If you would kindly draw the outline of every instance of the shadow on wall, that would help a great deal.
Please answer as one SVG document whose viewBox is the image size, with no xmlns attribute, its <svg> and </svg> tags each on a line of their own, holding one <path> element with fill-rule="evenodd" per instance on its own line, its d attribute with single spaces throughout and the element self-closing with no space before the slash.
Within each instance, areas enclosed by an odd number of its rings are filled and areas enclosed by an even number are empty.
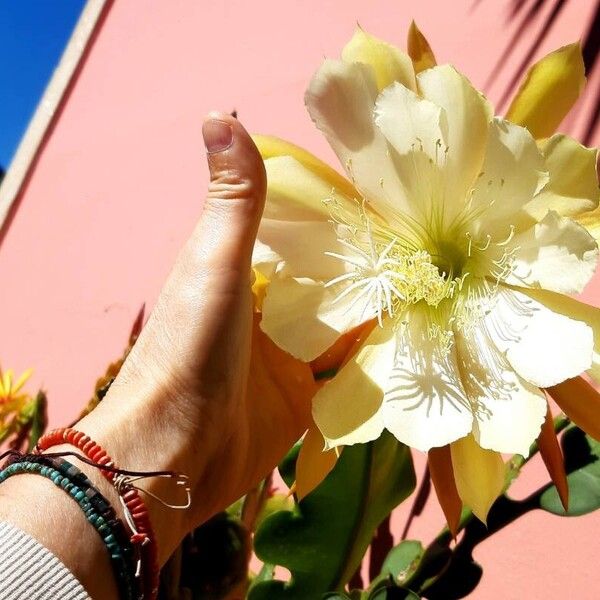
<svg viewBox="0 0 600 600">
<path fill-rule="evenodd" d="M 537 29 L 537 33 L 532 36 L 532 41 L 505 89 L 498 106 L 505 106 L 535 55 L 559 18 L 562 11 L 568 4 L 570 0 L 510 0 L 507 17 L 508 22 L 518 21 L 518 26 L 492 70 L 486 84 L 486 89 L 492 85 L 515 50 L 518 41 L 525 37 L 530 37 L 533 30 Z M 587 76 L 589 77 L 597 63 L 600 50 L 600 1 L 598 1 L 593 15 L 582 39 L 582 50 Z M 594 93 L 596 97 L 587 120 L 582 141 L 585 145 L 589 145 L 599 124 L 600 118 L 600 93 L 592 91 L 588 88 L 587 93 Z M 547 11 L 545 19 L 539 29 L 536 25 L 539 14 Z M 476 9 L 484 0 L 474 0 L 472 10 Z"/>
</svg>

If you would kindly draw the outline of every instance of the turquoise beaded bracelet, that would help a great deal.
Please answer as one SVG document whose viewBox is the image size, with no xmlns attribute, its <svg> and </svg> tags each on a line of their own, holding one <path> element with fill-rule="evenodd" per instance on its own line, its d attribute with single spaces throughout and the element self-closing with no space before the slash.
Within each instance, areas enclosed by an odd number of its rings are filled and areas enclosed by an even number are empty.
<svg viewBox="0 0 600 600">
<path fill-rule="evenodd" d="M 91 503 L 86 491 L 71 481 L 69 477 L 62 473 L 58 469 L 43 462 L 25 461 L 18 461 L 6 466 L 0 473 L 0 484 L 13 475 L 27 473 L 40 475 L 49 479 L 57 486 L 61 488 L 75 500 L 83 511 L 87 519 L 97 531 L 109 553 L 117 579 L 119 590 L 123 598 L 132 599 L 136 597 L 131 569 L 131 560 L 118 539 L 122 536 L 117 536 L 110 524 Z M 64 469 L 74 468 L 69 462 L 63 461 Z M 98 491 L 94 490 L 99 498 L 105 501 Z M 93 489 L 90 482 L 86 479 L 89 488 Z"/>
</svg>

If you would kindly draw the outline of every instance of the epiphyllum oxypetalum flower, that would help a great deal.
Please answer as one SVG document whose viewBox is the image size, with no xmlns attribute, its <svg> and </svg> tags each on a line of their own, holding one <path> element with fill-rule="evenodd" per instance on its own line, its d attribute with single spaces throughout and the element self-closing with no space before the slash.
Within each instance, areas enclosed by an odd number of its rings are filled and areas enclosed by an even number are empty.
<svg viewBox="0 0 600 600">
<path fill-rule="evenodd" d="M 324 438 L 326 449 L 373 440 L 386 428 L 401 441 L 420 450 L 448 447 L 459 495 L 483 519 L 490 502 L 478 499 L 476 480 L 487 477 L 491 498 L 499 493 L 504 482 L 501 453 L 527 454 L 548 414 L 543 388 L 554 386 L 593 367 L 594 333 L 579 313 L 572 316 L 571 300 L 560 295 L 580 292 L 595 271 L 599 248 L 587 229 L 568 217 L 596 208 L 598 199 L 594 152 L 561 135 L 538 144 L 528 129 L 494 115 L 490 104 L 454 67 L 434 65 L 427 51 L 414 64 L 407 55 L 359 30 L 343 52 L 341 61 L 327 60 L 315 75 L 305 96 L 309 113 L 336 152 L 351 181 L 347 181 L 310 154 L 282 142 L 260 139 L 269 181 L 267 204 L 254 255 L 254 266 L 268 281 L 260 326 L 282 349 L 307 362 L 319 357 L 345 333 L 371 320 L 377 323 L 358 350 L 313 399 L 313 417 Z"/>
</svg>

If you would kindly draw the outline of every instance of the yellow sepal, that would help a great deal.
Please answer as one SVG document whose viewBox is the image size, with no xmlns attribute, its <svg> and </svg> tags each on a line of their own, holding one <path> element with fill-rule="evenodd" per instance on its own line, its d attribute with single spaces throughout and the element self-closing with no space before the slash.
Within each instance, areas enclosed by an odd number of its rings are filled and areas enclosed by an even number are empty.
<svg viewBox="0 0 600 600">
<path fill-rule="evenodd" d="M 275 157 L 284 156 L 291 156 L 299 162 L 305 167 L 331 183 L 332 187 L 351 198 L 359 197 L 358 193 L 350 181 L 345 178 L 332 168 L 311 153 L 297 145 L 274 136 L 261 135 L 255 134 L 252 138 L 264 160 Z"/>
<path fill-rule="evenodd" d="M 509 108 L 506 117 L 510 121 L 527 128 L 536 139 L 540 139 L 551 136 L 577 100 L 585 84 L 585 70 L 580 43 L 575 43 L 563 47 L 549 54 L 533 65 L 528 72 Z"/>
<path fill-rule="evenodd" d="M 500 454 L 491 450 L 482 449 L 471 434 L 452 443 L 451 448 L 452 463 L 457 490 L 464 504 L 469 507 L 480 520 L 485 523 L 490 508 L 502 492 L 505 484 L 505 466 Z"/>
<path fill-rule="evenodd" d="M 338 457 L 338 451 L 335 449 L 324 451 L 325 444 L 324 438 L 314 423 L 308 430 L 304 438 L 298 457 L 296 465 L 296 494 L 300 500 L 305 497 L 323 481 L 336 464 Z"/>
<path fill-rule="evenodd" d="M 414 21 L 412 21 L 408 32 L 407 43 L 408 54 L 412 60 L 415 74 L 435 66 L 437 63 L 433 52 L 427 40 Z"/>
</svg>

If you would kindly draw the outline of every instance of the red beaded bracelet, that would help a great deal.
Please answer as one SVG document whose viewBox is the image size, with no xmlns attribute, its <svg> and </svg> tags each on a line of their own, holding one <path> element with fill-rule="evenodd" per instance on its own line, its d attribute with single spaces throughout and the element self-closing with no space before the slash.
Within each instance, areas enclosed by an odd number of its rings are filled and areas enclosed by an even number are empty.
<svg viewBox="0 0 600 600">
<path fill-rule="evenodd" d="M 146 592 L 143 596 L 153 600 L 157 598 L 159 582 L 159 567 L 158 562 L 156 540 L 146 506 L 137 489 L 130 485 L 119 485 L 120 480 L 118 473 L 113 470 L 100 469 L 104 477 L 116 487 L 123 506 L 126 520 L 132 532 L 131 541 L 134 546 L 139 549 L 140 557 L 137 576 L 141 574 Z M 38 441 L 34 452 L 39 454 L 51 447 L 65 443 L 76 447 L 87 457 L 97 465 L 116 468 L 112 459 L 103 448 L 82 432 L 69 428 L 60 428 L 43 435 Z"/>
</svg>

